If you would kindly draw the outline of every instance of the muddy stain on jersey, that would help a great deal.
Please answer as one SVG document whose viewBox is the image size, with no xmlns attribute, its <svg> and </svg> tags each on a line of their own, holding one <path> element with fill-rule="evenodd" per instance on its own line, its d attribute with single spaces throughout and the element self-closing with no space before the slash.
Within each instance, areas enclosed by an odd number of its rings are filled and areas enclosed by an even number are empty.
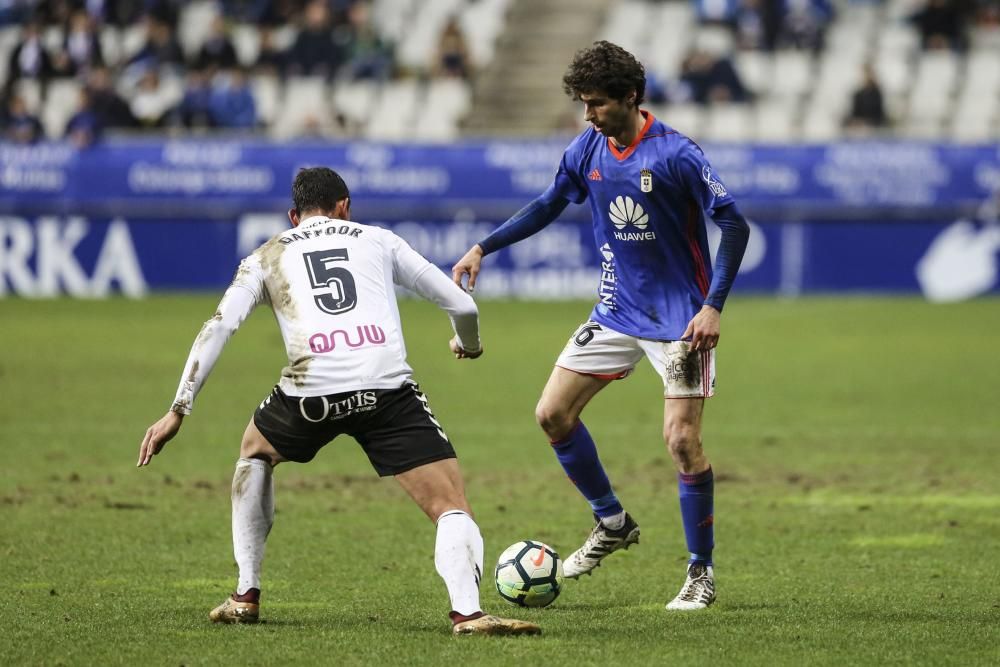
<svg viewBox="0 0 1000 667">
<path fill-rule="evenodd" d="M 280 314 L 293 326 L 298 320 L 296 306 L 291 294 L 291 285 L 281 266 L 281 260 L 287 246 L 277 241 L 277 237 L 267 242 L 257 251 L 265 277 L 265 285 L 270 303 L 276 314 Z M 313 358 L 304 344 L 297 344 L 293 341 L 305 338 L 296 332 L 289 336 L 289 346 L 287 353 L 290 364 L 282 369 L 282 377 L 290 379 L 298 388 L 304 386 L 310 364 Z"/>
<path fill-rule="evenodd" d="M 193 364 L 187 380 L 189 382 L 195 382 L 200 365 L 200 362 L 196 359 Z"/>
</svg>

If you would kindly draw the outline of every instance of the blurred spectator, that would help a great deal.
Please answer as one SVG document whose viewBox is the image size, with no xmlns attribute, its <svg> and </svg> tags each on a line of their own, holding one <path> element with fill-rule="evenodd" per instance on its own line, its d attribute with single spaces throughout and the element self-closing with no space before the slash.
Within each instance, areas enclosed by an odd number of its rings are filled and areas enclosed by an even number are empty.
<svg viewBox="0 0 1000 667">
<path fill-rule="evenodd" d="M 848 116 L 845 121 L 845 126 L 852 129 L 879 128 L 888 125 L 888 119 L 884 105 L 883 95 L 874 70 L 870 64 L 865 64 L 863 71 L 863 79 L 862 84 L 853 94 L 851 108 Z"/>
<path fill-rule="evenodd" d="M 211 117 L 216 127 L 235 129 L 253 129 L 257 124 L 256 107 L 254 98 L 249 86 L 247 78 L 243 71 L 239 69 L 234 69 L 226 76 L 217 76 L 213 85 L 209 100 L 209 106 Z"/>
<path fill-rule="evenodd" d="M 394 61 L 393 46 L 382 39 L 377 32 L 371 18 L 370 6 L 368 2 L 360 1 L 351 6 L 348 12 L 348 28 L 345 43 L 345 53 L 351 78 L 384 80 L 391 75 Z"/>
<path fill-rule="evenodd" d="M 157 68 L 148 68 L 139 81 L 137 90 L 131 101 L 130 108 L 133 115 L 140 125 L 149 128 L 161 127 L 168 112 L 174 108 L 179 101 L 173 91 L 168 87 L 164 85 Z"/>
<path fill-rule="evenodd" d="M 304 4 L 301 0 L 223 0 L 222 5 L 226 16 L 235 18 L 264 27 L 271 27 L 292 24 L 301 11 Z"/>
<path fill-rule="evenodd" d="M 83 9 L 72 12 L 64 40 L 63 49 L 54 59 L 55 70 L 62 76 L 73 76 L 86 73 L 91 67 L 104 64 L 100 42 L 92 17 Z"/>
<path fill-rule="evenodd" d="M 181 48 L 169 23 L 163 21 L 153 16 L 147 16 L 145 20 L 146 36 L 145 42 L 138 52 L 129 59 L 129 65 L 137 65 L 143 70 L 165 65 L 174 66 L 183 66 L 185 59 Z"/>
<path fill-rule="evenodd" d="M 191 129 L 203 129 L 213 127 L 213 123 L 210 102 L 212 92 L 211 83 L 211 77 L 207 71 L 198 69 L 192 69 L 187 72 L 184 95 L 180 103 L 173 112 L 172 123 Z"/>
<path fill-rule="evenodd" d="M 710 25 L 731 25 L 735 22 L 736 16 L 739 6 L 739 0 L 694 0 L 695 9 L 699 22 Z"/>
<path fill-rule="evenodd" d="M 127 26 L 135 23 L 141 18 L 144 7 L 142 2 L 134 0 L 78 0 L 77 4 L 81 5 L 96 23 L 121 27 Z"/>
<path fill-rule="evenodd" d="M 439 39 L 434 72 L 434 76 L 468 78 L 471 73 L 471 64 L 469 52 L 465 36 L 456 17 L 451 17 L 446 25 Z"/>
<path fill-rule="evenodd" d="M 259 53 L 254 67 L 255 73 L 266 75 L 280 75 L 286 70 L 286 53 L 277 47 L 274 40 L 273 28 L 261 26 L 259 34 L 260 38 Z"/>
<path fill-rule="evenodd" d="M 30 3 L 26 0 L 0 0 L 0 26 L 14 25 L 18 25 L 23 23 L 31 13 Z M 7 112 L 5 109 L 0 109 L 0 115 Z"/>
<path fill-rule="evenodd" d="M 305 8 L 303 26 L 287 56 L 287 73 L 294 75 L 321 76 L 333 77 L 342 62 L 340 52 L 333 38 L 333 30 L 330 9 L 324 0 L 312 0 Z"/>
<path fill-rule="evenodd" d="M 92 145 L 99 140 L 103 128 L 98 115 L 94 110 L 92 100 L 92 92 L 84 86 L 80 92 L 77 110 L 70 118 L 64 133 L 66 139 L 78 148 L 84 148 Z"/>
<path fill-rule="evenodd" d="M 3 120 L 3 139 L 8 142 L 24 144 L 34 143 L 44 136 L 43 128 L 37 116 L 30 113 L 23 97 L 17 93 L 13 93 L 8 98 Z"/>
<path fill-rule="evenodd" d="M 94 67 L 87 78 L 86 86 L 90 94 L 90 105 L 97 117 L 102 128 L 132 128 L 137 126 L 137 122 L 128 105 L 115 91 L 112 85 L 111 75 L 108 69 L 104 67 Z"/>
<path fill-rule="evenodd" d="M 234 47 L 228 35 L 228 30 L 225 19 L 222 15 L 216 15 L 212 20 L 209 33 L 199 52 L 195 62 L 195 67 L 199 69 L 209 69 L 213 71 L 220 69 L 228 69 L 238 66 L 237 55 Z"/>
<path fill-rule="evenodd" d="M 53 67 L 50 57 L 45 48 L 42 39 L 42 33 L 43 27 L 39 22 L 32 20 L 23 27 L 21 41 L 15 49 L 11 52 L 8 70 L 8 81 L 12 82 L 21 79 L 45 80 L 53 74 Z"/>
<path fill-rule="evenodd" d="M 963 51 L 968 47 L 967 26 L 970 9 L 969 5 L 961 0 L 927 0 L 926 4 L 909 18 L 915 24 L 921 35 L 921 45 L 926 50 L 945 49 Z"/>
<path fill-rule="evenodd" d="M 719 57 L 707 51 L 694 49 L 686 56 L 681 67 L 681 83 L 687 98 L 701 104 L 736 102 L 747 102 L 750 95 L 742 83 L 729 57 Z"/>
<path fill-rule="evenodd" d="M 825 43 L 825 35 L 829 25 L 834 16 L 834 10 L 829 0 L 786 0 L 786 6 L 783 19 L 783 41 L 786 45 L 805 50 L 820 51 Z"/>
</svg>

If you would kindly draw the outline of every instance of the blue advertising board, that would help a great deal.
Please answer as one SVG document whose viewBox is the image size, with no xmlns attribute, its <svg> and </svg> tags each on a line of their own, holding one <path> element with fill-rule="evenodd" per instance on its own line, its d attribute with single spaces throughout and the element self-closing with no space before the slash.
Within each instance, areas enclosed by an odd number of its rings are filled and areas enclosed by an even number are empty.
<svg viewBox="0 0 1000 667">
<path fill-rule="evenodd" d="M 325 163 L 341 172 L 351 187 L 355 218 L 392 229 L 446 270 L 468 248 L 550 183 L 566 141 L 491 141 L 450 146 L 209 141 L 134 141 L 113 142 L 79 152 L 64 144 L 0 145 L 0 293 L 29 296 L 143 294 L 150 290 L 223 289 L 240 258 L 285 226 L 291 180 L 299 167 Z M 925 292 L 930 298 L 951 299 L 997 290 L 997 255 L 1000 245 L 995 193 L 1000 192 L 1000 149 L 996 146 L 955 146 L 918 143 L 850 143 L 826 146 L 706 146 L 708 156 L 753 222 L 751 241 L 736 291 L 793 294 L 810 291 Z M 480 294 L 532 298 L 594 297 L 599 258 L 593 243 L 589 208 L 574 205 L 555 223 L 530 240 L 488 257 Z"/>
</svg>

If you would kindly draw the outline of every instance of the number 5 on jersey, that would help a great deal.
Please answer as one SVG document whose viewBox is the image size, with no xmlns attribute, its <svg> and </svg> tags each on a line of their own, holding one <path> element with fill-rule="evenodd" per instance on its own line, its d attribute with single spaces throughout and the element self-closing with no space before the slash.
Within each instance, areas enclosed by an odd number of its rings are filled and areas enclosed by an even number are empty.
<svg viewBox="0 0 1000 667">
<path fill-rule="evenodd" d="M 351 273 L 346 267 L 337 265 L 338 262 L 345 262 L 349 259 L 347 249 L 331 249 L 322 251 L 310 252 L 303 255 L 313 288 L 331 290 L 320 294 L 314 294 L 314 301 L 321 311 L 334 315 L 352 310 L 357 304 L 357 294 L 355 281 Z"/>
</svg>

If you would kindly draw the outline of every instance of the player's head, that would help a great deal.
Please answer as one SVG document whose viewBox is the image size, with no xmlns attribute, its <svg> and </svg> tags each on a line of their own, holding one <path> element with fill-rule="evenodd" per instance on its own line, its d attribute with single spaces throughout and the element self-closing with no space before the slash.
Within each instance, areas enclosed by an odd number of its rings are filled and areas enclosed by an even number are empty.
<svg viewBox="0 0 1000 667">
<path fill-rule="evenodd" d="M 301 168 L 295 178 L 292 188 L 293 208 L 287 212 L 294 227 L 302 220 L 313 215 L 320 215 L 340 219 L 350 219 L 350 197 L 348 187 L 339 174 L 326 167 Z"/>
<path fill-rule="evenodd" d="M 586 121 L 591 123 L 606 136 L 617 136 L 634 117 L 636 108 L 643 102 L 646 82 L 644 68 L 633 55 L 621 47 L 606 41 L 598 41 L 591 46 L 576 53 L 563 79 L 564 89 L 569 96 L 584 103 Z"/>
</svg>

